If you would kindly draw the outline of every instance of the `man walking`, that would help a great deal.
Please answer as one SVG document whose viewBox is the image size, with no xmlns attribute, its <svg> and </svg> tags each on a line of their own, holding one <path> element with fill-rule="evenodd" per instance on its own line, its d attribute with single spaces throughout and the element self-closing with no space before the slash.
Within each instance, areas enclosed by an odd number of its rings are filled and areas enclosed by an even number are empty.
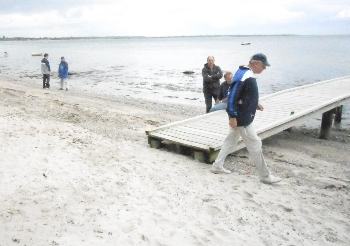
<svg viewBox="0 0 350 246">
<path fill-rule="evenodd" d="M 68 63 L 66 62 L 64 57 L 61 57 L 61 61 L 59 65 L 58 73 L 60 80 L 60 90 L 64 90 L 64 88 L 67 92 L 68 90 L 67 80 L 68 76 Z"/>
<path fill-rule="evenodd" d="M 46 53 L 45 52 L 44 57 L 41 61 L 41 70 L 43 77 L 43 88 L 50 88 L 50 70 L 51 72 L 50 65 L 48 59 L 48 54 Z"/>
<path fill-rule="evenodd" d="M 256 111 L 257 110 L 263 110 L 263 108 L 258 102 L 259 98 L 257 82 L 253 74 L 260 74 L 268 66 L 270 66 L 265 55 L 261 53 L 259 53 L 252 56 L 248 66 L 240 66 L 233 78 L 233 83 L 230 88 L 228 96 L 227 112 L 229 117 L 230 132 L 224 141 L 223 145 L 216 160 L 212 165 L 211 172 L 216 173 L 232 173 L 223 167 L 227 155 L 230 154 L 237 144 L 240 135 L 241 136 L 248 150 L 250 159 L 256 166 L 259 174 L 260 181 L 264 183 L 270 184 L 279 182 L 281 179 L 270 174 L 264 159 L 262 151 L 262 143 L 255 130 L 252 125 Z"/>
<path fill-rule="evenodd" d="M 205 99 L 206 108 L 206 112 L 207 114 L 210 110 L 212 106 L 212 99 L 217 100 L 219 91 L 220 81 L 223 75 L 221 70 L 220 67 L 215 65 L 215 60 L 213 56 L 208 56 L 207 61 L 207 62 L 202 70 L 203 82 L 203 91 Z"/>
</svg>

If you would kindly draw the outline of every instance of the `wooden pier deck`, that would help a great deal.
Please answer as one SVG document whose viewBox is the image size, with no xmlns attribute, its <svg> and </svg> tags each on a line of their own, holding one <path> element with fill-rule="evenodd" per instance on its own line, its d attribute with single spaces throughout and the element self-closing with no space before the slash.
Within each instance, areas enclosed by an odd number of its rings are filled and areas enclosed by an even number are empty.
<svg viewBox="0 0 350 246">
<path fill-rule="evenodd" d="M 326 138 L 329 133 L 329 129 L 332 124 L 333 114 L 336 109 L 338 114 L 336 117 L 340 122 L 342 105 L 346 102 L 350 100 L 350 76 L 323 81 L 308 85 L 292 88 L 268 95 L 260 98 L 260 102 L 264 107 L 264 111 L 257 111 L 255 119 L 253 123 L 258 135 L 263 139 L 271 136 L 291 127 L 304 122 L 312 117 L 323 114 L 322 121 L 321 137 Z M 225 110 L 221 110 L 211 113 L 202 115 L 181 121 L 162 126 L 150 131 L 146 131 L 149 143 L 152 147 L 159 148 L 165 143 L 175 145 L 177 152 L 190 152 L 194 154 L 194 158 L 204 162 L 213 162 L 215 159 L 229 130 L 227 114 Z M 234 152 L 245 147 L 241 140 L 236 149 L 231 150 Z"/>
</svg>

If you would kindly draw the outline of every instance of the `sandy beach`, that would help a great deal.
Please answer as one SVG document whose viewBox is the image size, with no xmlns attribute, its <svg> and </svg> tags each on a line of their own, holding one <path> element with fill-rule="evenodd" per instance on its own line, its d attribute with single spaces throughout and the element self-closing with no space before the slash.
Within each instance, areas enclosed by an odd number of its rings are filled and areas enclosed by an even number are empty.
<svg viewBox="0 0 350 246">
<path fill-rule="evenodd" d="M 318 130 L 298 127 L 289 132 L 284 132 L 263 141 L 263 150 L 271 171 L 284 179 L 280 184 L 272 186 L 259 183 L 254 168 L 248 161 L 247 152 L 243 150 L 228 158 L 225 165 L 234 172 L 229 175 L 215 175 L 209 172 L 210 166 L 164 149 L 159 150 L 148 147 L 145 130 L 202 113 L 203 108 L 173 104 L 162 104 L 149 101 L 128 99 L 124 97 L 106 98 L 59 91 L 55 88 L 45 90 L 10 81 L 0 81 L 0 246 L 19 245 L 33 246 L 52 245 L 267 245 L 349 245 L 350 239 L 350 129 L 334 128 L 329 140 L 318 140 Z"/>
</svg>

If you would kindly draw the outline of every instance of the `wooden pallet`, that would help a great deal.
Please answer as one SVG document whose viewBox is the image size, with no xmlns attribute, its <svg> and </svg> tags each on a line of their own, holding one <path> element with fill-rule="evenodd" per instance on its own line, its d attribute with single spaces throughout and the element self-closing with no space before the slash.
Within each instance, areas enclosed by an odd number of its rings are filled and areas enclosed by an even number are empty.
<svg viewBox="0 0 350 246">
<path fill-rule="evenodd" d="M 258 111 L 253 124 L 260 138 L 264 139 L 305 121 L 317 115 L 323 114 L 323 135 L 327 137 L 333 114 L 333 110 L 337 109 L 339 119 L 339 114 L 341 107 L 346 101 L 350 100 L 350 76 L 348 76 L 289 89 L 268 95 L 260 98 L 260 102 L 264 107 L 264 111 Z M 168 124 L 146 132 L 150 146 L 154 148 L 158 148 L 162 147 L 164 143 L 174 145 L 177 152 L 182 153 L 192 153 L 195 159 L 204 162 L 212 163 L 216 158 L 218 153 L 229 130 L 227 112 L 222 110 L 211 113 L 201 115 L 188 119 Z M 245 147 L 240 139 L 236 149 L 231 150 L 234 152 Z"/>
</svg>

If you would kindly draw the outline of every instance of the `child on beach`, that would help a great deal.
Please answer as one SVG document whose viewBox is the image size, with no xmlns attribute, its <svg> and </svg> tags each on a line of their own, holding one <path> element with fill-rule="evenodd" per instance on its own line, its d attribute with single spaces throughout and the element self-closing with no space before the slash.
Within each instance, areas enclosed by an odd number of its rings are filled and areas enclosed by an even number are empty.
<svg viewBox="0 0 350 246">
<path fill-rule="evenodd" d="M 61 61 L 59 65 L 58 73 L 60 80 L 60 90 L 64 90 L 64 87 L 67 92 L 68 90 L 67 80 L 68 76 L 68 63 L 66 62 L 64 57 L 61 57 Z"/>
</svg>

